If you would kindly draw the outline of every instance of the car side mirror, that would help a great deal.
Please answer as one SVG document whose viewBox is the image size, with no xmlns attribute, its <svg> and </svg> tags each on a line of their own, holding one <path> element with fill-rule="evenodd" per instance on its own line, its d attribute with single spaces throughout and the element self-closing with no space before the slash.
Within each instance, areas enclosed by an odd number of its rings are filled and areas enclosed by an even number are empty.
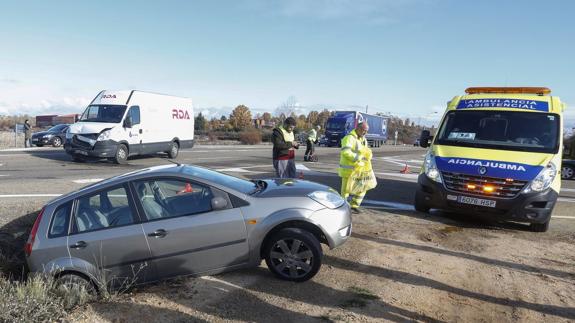
<svg viewBox="0 0 575 323">
<path fill-rule="evenodd" d="M 132 128 L 132 121 L 130 116 L 128 115 L 125 119 L 123 125 L 124 128 Z"/>
<path fill-rule="evenodd" d="M 217 197 L 212 198 L 211 202 L 212 210 L 218 210 L 227 208 L 228 204 L 228 201 L 224 198 L 219 196 Z"/>
<path fill-rule="evenodd" d="M 430 143 L 430 142 L 433 138 L 434 137 L 430 135 L 430 131 L 428 130 L 423 130 L 421 133 L 420 137 L 419 144 L 421 147 L 425 148 L 429 147 Z"/>
</svg>

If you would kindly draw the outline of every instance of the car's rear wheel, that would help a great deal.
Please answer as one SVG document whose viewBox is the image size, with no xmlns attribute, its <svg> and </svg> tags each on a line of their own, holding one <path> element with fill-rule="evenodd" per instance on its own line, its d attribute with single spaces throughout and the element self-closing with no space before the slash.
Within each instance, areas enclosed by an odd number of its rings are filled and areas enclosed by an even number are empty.
<svg viewBox="0 0 575 323">
<path fill-rule="evenodd" d="M 56 137 L 53 139 L 52 146 L 55 147 L 60 147 L 62 144 L 62 139 L 60 137 Z"/>
<path fill-rule="evenodd" d="M 68 292 L 72 291 L 73 292 L 86 293 L 89 295 L 97 295 L 97 290 L 93 283 L 87 278 L 83 276 L 77 274 L 71 273 L 67 273 L 56 278 L 55 283 L 58 288 L 62 288 Z"/>
<path fill-rule="evenodd" d="M 573 179 L 575 176 L 575 168 L 571 166 L 567 165 L 563 165 L 562 167 L 561 176 L 562 179 Z"/>
<path fill-rule="evenodd" d="M 120 164 L 126 164 L 128 156 L 128 149 L 125 144 L 120 144 L 118 147 L 116 154 L 114 158 L 115 163 Z"/>
<path fill-rule="evenodd" d="M 266 263 L 270 271 L 278 277 L 285 280 L 297 282 L 307 281 L 317 274 L 320 268 L 323 254 L 320 243 L 314 235 L 307 231 L 296 228 L 287 228 L 279 231 L 272 236 L 267 244 L 264 252 Z"/>
<path fill-rule="evenodd" d="M 175 159 L 177 156 L 179 152 L 179 144 L 176 142 L 172 142 L 170 149 L 167 153 L 168 153 L 168 157 L 171 159 Z"/>
</svg>

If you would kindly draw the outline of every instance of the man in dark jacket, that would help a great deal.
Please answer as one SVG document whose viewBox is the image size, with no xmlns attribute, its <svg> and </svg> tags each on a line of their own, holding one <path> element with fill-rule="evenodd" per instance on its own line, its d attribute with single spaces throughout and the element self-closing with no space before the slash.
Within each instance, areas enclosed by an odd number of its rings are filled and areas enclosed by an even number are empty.
<svg viewBox="0 0 575 323">
<path fill-rule="evenodd" d="M 28 119 L 26 119 L 24 124 L 25 140 L 25 147 L 31 147 L 31 126 Z"/>
<path fill-rule="evenodd" d="M 295 140 L 293 131 L 296 125 L 295 119 L 291 117 L 287 117 L 284 123 L 273 130 L 272 138 L 273 146 L 273 164 L 278 178 L 296 178 L 296 170 L 294 158 L 295 158 L 295 149 L 299 149 L 299 145 Z"/>
</svg>

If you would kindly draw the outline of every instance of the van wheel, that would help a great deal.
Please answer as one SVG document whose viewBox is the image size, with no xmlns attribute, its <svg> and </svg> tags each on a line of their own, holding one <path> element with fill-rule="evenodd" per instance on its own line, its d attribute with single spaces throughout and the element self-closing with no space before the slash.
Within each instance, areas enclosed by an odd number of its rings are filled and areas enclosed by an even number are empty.
<svg viewBox="0 0 575 323">
<path fill-rule="evenodd" d="M 52 143 L 53 148 L 54 147 L 60 147 L 62 144 L 62 139 L 59 137 L 55 137 Z"/>
<path fill-rule="evenodd" d="M 126 164 L 128 156 L 128 149 L 125 144 L 120 144 L 117 150 L 116 154 L 114 158 L 115 163 L 120 164 Z"/>
<path fill-rule="evenodd" d="M 179 152 L 179 144 L 176 142 L 172 142 L 170 149 L 167 153 L 168 153 L 168 157 L 171 159 L 175 159 L 177 156 Z"/>
<path fill-rule="evenodd" d="M 90 280 L 85 277 L 73 273 L 70 273 L 59 276 L 55 281 L 56 287 L 68 293 L 86 293 L 93 296 L 97 295 L 97 290 L 94 285 Z"/>
<path fill-rule="evenodd" d="M 549 227 L 550 220 L 546 221 L 548 222 L 540 223 L 531 223 L 530 226 L 530 231 L 535 232 L 544 232 L 548 231 Z"/>
<path fill-rule="evenodd" d="M 570 179 L 575 178 L 575 168 L 571 166 L 565 165 L 562 166 L 561 177 L 563 179 Z"/>
<path fill-rule="evenodd" d="M 420 191 L 416 191 L 416 193 L 414 203 L 415 210 L 419 212 L 425 213 L 429 213 L 430 208 L 425 202 L 424 196 L 423 195 Z"/>
<path fill-rule="evenodd" d="M 317 274 L 320 268 L 323 254 L 320 243 L 314 235 L 307 231 L 295 228 L 287 228 L 279 231 L 272 236 L 266 246 L 264 252 L 266 264 L 271 272 L 278 277 L 284 280 L 299 282 L 307 281 Z"/>
</svg>

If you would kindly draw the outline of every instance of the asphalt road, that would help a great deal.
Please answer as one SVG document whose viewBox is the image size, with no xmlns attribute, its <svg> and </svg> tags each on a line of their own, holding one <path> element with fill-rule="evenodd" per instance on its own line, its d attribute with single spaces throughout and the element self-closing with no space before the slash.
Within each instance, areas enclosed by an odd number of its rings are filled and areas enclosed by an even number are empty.
<svg viewBox="0 0 575 323">
<path fill-rule="evenodd" d="M 56 196 L 75 190 L 96 181 L 145 167 L 170 163 L 166 156 L 158 155 L 132 158 L 127 165 L 117 165 L 107 162 L 96 162 L 76 163 L 60 148 L 30 148 L 24 149 L 0 150 L 0 204 L 3 221 L 25 214 Z M 387 146 L 375 149 L 373 163 L 379 183 L 377 188 L 367 193 L 364 206 L 379 210 L 385 215 L 385 210 L 401 210 L 417 216 L 412 205 L 417 175 L 425 152 L 422 148 L 406 146 Z M 181 151 L 176 161 L 182 163 L 194 164 L 222 171 L 233 175 L 254 178 L 272 177 L 271 145 L 246 146 L 240 145 L 198 145 L 192 149 Z M 321 147 L 316 150 L 321 161 L 314 163 L 303 162 L 303 149 L 296 153 L 298 173 L 304 178 L 329 185 L 339 190 L 339 179 L 336 172 L 339 159 L 339 149 Z M 550 232 L 573 232 L 575 228 L 575 214 L 572 210 L 575 205 L 575 181 L 563 181 L 561 194 L 553 215 Z M 407 164 L 412 174 L 402 174 L 398 172 Z M 448 215 L 464 221 L 468 220 L 463 215 Z"/>
</svg>

